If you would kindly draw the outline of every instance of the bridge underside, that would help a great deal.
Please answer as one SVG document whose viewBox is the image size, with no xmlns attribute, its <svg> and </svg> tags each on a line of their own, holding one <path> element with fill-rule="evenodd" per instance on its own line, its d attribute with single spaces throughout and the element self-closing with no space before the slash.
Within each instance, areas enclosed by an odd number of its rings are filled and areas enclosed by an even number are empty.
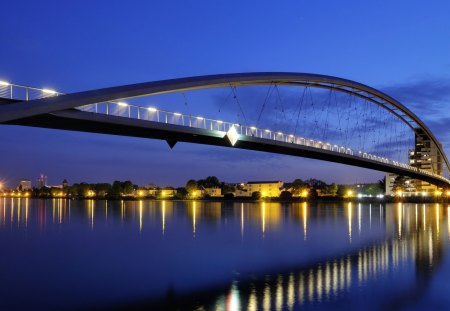
<svg viewBox="0 0 450 311">
<path fill-rule="evenodd" d="M 166 140 L 171 147 L 177 142 L 183 142 L 203 144 L 227 147 L 232 147 L 224 132 L 207 130 L 176 125 L 125 118 L 85 112 L 73 109 L 44 114 L 3 123 L 6 124 L 86 132 Z M 302 145 L 264 139 L 242 135 L 234 146 L 236 148 L 274 153 L 321 160 L 338 163 L 402 175 L 423 180 L 441 187 L 448 187 L 445 182 L 436 178 L 413 172 L 404 168 L 363 158 Z"/>
</svg>

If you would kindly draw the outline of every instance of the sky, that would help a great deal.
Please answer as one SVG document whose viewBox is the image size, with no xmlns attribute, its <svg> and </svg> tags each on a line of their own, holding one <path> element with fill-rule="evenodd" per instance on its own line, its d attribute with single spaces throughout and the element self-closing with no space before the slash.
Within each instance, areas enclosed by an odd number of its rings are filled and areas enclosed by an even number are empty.
<svg viewBox="0 0 450 311">
<path fill-rule="evenodd" d="M 336 76 L 360 82 L 382 90 L 400 101 L 422 118 L 449 151 L 450 93 L 450 2 L 442 1 L 313 1 L 208 1 L 8 1 L 2 4 L 0 27 L 3 31 L 0 52 L 0 79 L 18 84 L 56 89 L 68 93 L 113 86 L 181 77 L 223 73 L 277 71 L 314 73 Z M 12 187 L 20 178 L 35 181 L 41 172 L 48 176 L 50 184 L 60 184 L 65 177 L 71 183 L 83 181 L 92 182 L 109 182 L 129 179 L 138 184 L 184 185 L 189 178 L 199 179 L 213 174 L 223 181 L 274 180 L 291 181 L 296 178 L 316 178 L 331 182 L 347 183 L 375 181 L 383 177 L 383 173 L 314 160 L 249 151 L 180 143 L 172 151 L 164 141 L 0 125 L 0 178 Z M 200 108 L 205 114 L 212 113 L 213 109 L 204 105 Z"/>
</svg>

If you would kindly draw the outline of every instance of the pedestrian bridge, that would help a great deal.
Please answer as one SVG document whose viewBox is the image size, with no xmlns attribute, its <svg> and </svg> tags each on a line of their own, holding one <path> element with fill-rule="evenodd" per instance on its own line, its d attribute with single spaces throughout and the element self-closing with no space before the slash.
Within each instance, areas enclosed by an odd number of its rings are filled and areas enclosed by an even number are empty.
<svg viewBox="0 0 450 311">
<path fill-rule="evenodd" d="M 334 77 L 320 75 L 288 73 L 244 73 L 207 76 L 150 82 L 68 94 L 64 94 L 53 90 L 34 88 L 0 81 L 0 96 L 3 100 L 0 106 L 0 123 L 27 126 L 98 133 L 147 138 L 166 140 L 172 149 L 178 141 L 261 151 L 317 159 L 398 174 L 425 181 L 446 188 L 450 187 L 450 180 L 438 173 L 431 170 L 425 170 L 395 159 L 343 145 L 291 133 L 287 133 L 270 128 L 264 128 L 238 123 L 204 117 L 201 113 L 193 115 L 129 103 L 125 100 L 135 97 L 213 88 L 262 85 L 280 85 L 326 89 L 347 94 L 383 108 L 414 131 L 420 128 L 435 144 L 448 172 L 449 163 L 442 146 L 428 127 L 413 113 L 398 101 L 379 91 L 356 82 Z"/>
</svg>

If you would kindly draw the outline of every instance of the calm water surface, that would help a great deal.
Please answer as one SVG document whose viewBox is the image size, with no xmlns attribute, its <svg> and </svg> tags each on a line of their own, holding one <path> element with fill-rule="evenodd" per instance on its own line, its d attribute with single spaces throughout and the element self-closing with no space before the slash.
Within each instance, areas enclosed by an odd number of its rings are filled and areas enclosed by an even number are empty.
<svg viewBox="0 0 450 311">
<path fill-rule="evenodd" d="M 355 203 L 321 204 L 240 203 L 165 201 L 93 201 L 43 200 L 0 198 L 0 310 L 331 310 L 446 310 L 450 305 L 449 206 L 436 204 L 359 204 Z"/>
</svg>

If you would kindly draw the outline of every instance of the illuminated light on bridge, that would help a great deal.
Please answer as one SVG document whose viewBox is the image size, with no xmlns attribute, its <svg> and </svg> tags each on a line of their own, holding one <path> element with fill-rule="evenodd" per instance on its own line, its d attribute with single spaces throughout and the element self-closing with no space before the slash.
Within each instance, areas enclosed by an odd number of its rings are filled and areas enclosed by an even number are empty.
<svg viewBox="0 0 450 311">
<path fill-rule="evenodd" d="M 127 107 L 130 105 L 128 103 L 124 102 L 117 102 L 117 106 L 118 105 L 122 107 Z"/>
<path fill-rule="evenodd" d="M 239 139 L 239 135 L 234 126 L 231 126 L 226 135 L 230 142 L 233 147 Z"/>
<path fill-rule="evenodd" d="M 156 108 L 152 107 L 148 107 L 147 110 L 151 112 L 157 112 L 158 110 Z"/>
<path fill-rule="evenodd" d="M 42 89 L 42 92 L 50 95 L 55 95 L 58 93 L 54 90 L 50 89 Z"/>
<path fill-rule="evenodd" d="M 10 86 L 10 83 L 5 81 L 0 81 L 0 86 Z"/>
</svg>

